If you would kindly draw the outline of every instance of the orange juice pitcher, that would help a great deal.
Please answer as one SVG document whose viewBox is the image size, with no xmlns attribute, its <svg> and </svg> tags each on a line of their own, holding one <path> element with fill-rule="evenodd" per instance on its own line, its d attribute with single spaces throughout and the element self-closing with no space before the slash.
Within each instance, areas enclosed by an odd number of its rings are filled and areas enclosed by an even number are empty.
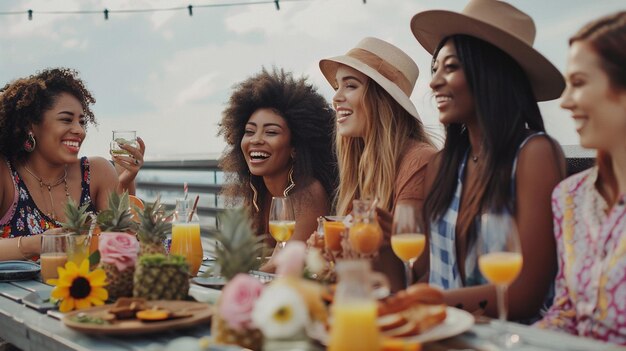
<svg viewBox="0 0 626 351">
<path fill-rule="evenodd" d="M 337 263 L 338 283 L 334 303 L 332 309 L 332 320 L 328 350 L 333 351 L 353 350 L 368 351 L 379 351 L 381 346 L 381 338 L 377 322 L 377 303 L 371 293 L 371 286 L 376 285 L 383 285 L 388 287 L 388 283 L 384 275 L 371 271 L 370 262 L 366 260 L 342 260 Z"/>
<path fill-rule="evenodd" d="M 170 254 L 177 254 L 185 257 L 189 266 L 190 274 L 194 276 L 197 274 L 203 258 L 203 250 L 201 240 L 199 218 L 195 212 L 190 216 L 192 208 L 191 201 L 177 199 L 175 211 L 172 223 L 172 238 Z"/>
<path fill-rule="evenodd" d="M 377 221 L 375 211 L 372 207 L 372 201 L 364 200 L 353 200 L 353 210 L 352 214 L 354 218 L 353 223 L 348 232 L 348 237 L 351 248 L 358 254 L 369 255 L 377 252 L 383 240 L 383 233 L 381 228 Z"/>
</svg>

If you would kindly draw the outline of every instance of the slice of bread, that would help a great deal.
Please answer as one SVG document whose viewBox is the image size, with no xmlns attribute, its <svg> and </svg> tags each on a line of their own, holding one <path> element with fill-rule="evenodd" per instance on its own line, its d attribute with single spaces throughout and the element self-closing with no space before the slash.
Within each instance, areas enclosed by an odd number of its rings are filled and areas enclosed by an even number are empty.
<svg viewBox="0 0 626 351">
<path fill-rule="evenodd" d="M 443 322 L 446 318 L 446 306 L 443 301 L 443 294 L 437 289 L 431 287 L 426 284 L 419 284 L 409 287 L 407 290 L 399 292 L 395 295 L 379 302 L 379 327 L 383 335 L 391 337 L 404 337 L 417 335 L 426 331 Z"/>
</svg>

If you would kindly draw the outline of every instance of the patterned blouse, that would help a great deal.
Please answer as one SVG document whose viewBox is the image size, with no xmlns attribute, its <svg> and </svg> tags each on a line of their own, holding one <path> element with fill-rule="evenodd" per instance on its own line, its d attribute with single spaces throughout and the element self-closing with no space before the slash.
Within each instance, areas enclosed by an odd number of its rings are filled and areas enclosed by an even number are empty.
<svg viewBox="0 0 626 351">
<path fill-rule="evenodd" d="M 32 198 L 28 189 L 18 173 L 11 163 L 7 162 L 10 171 L 11 171 L 13 180 L 15 187 L 15 195 L 12 207 L 9 210 L 0 220 L 0 238 L 7 238 L 40 234 L 51 228 L 57 228 L 61 226 L 60 222 L 53 220 L 37 207 Z M 80 160 L 82 177 L 81 186 L 80 206 L 89 203 L 87 210 L 95 213 L 96 211 L 90 196 L 90 171 L 88 157 L 82 157 Z"/>
<path fill-rule="evenodd" d="M 622 195 L 618 202 L 609 210 L 606 202 L 595 186 L 599 168 L 595 167 L 574 175 L 561 182 L 555 189 L 552 195 L 552 205 L 554 217 L 554 228 L 557 245 L 559 270 L 556 279 L 556 287 L 554 303 L 537 325 L 544 328 L 558 330 L 581 336 L 598 339 L 619 344 L 626 345 L 626 195 Z"/>
</svg>

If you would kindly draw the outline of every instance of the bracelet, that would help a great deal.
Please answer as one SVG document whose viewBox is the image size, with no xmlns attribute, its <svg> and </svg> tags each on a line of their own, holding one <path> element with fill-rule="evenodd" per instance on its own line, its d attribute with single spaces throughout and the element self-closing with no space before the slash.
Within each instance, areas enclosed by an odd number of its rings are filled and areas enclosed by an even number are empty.
<svg viewBox="0 0 626 351">
<path fill-rule="evenodd" d="M 17 243 L 17 246 L 18 250 L 25 260 L 27 260 L 29 259 L 24 253 L 22 250 L 21 243 L 21 239 L 22 241 L 23 236 L 19 236 Z"/>
</svg>

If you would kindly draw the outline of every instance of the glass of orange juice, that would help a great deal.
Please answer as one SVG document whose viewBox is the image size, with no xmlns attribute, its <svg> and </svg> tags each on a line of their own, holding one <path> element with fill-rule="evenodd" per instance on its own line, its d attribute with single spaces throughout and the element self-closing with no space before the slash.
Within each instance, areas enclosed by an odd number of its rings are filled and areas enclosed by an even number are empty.
<svg viewBox="0 0 626 351">
<path fill-rule="evenodd" d="M 42 244 L 40 258 L 41 274 L 43 282 L 46 282 L 50 279 L 58 279 L 58 267 L 63 267 L 67 261 L 68 257 L 66 252 L 68 247 L 68 238 L 70 234 L 64 233 L 58 234 L 42 234 Z"/>
<path fill-rule="evenodd" d="M 291 237 L 295 229 L 295 216 L 292 202 L 289 197 L 272 197 L 269 218 L 269 232 L 276 241 L 281 249 L 285 247 L 286 243 Z"/>
<path fill-rule="evenodd" d="M 195 276 L 198 272 L 203 259 L 203 251 L 201 239 L 199 219 L 195 211 L 190 215 L 192 208 L 192 201 L 176 199 L 176 207 L 172 223 L 172 238 L 170 250 L 170 254 L 177 254 L 185 257 L 189 266 L 189 270 L 191 275 Z"/>
<path fill-rule="evenodd" d="M 411 204 L 399 204 L 395 206 L 392 228 L 391 246 L 394 253 L 403 261 L 405 268 L 405 277 L 406 287 L 410 286 L 413 282 L 412 267 L 414 263 L 424 251 L 426 240 L 419 214 L 415 206 Z"/>
<path fill-rule="evenodd" d="M 511 214 L 505 212 L 501 213 L 484 213 L 481 217 L 479 234 L 476 245 L 476 252 L 478 259 L 478 268 L 485 279 L 496 286 L 500 326 L 502 330 L 495 341 L 501 348 L 511 348 L 521 341 L 519 335 L 514 335 L 507 332 L 504 323 L 507 319 L 508 306 L 506 298 L 508 286 L 516 279 L 522 270 L 523 260 L 519 236 L 514 218 Z"/>
<path fill-rule="evenodd" d="M 345 216 L 325 216 L 323 225 L 324 229 L 324 248 L 335 256 L 342 251 L 341 241 L 346 232 L 346 227 L 344 223 Z"/>
</svg>

